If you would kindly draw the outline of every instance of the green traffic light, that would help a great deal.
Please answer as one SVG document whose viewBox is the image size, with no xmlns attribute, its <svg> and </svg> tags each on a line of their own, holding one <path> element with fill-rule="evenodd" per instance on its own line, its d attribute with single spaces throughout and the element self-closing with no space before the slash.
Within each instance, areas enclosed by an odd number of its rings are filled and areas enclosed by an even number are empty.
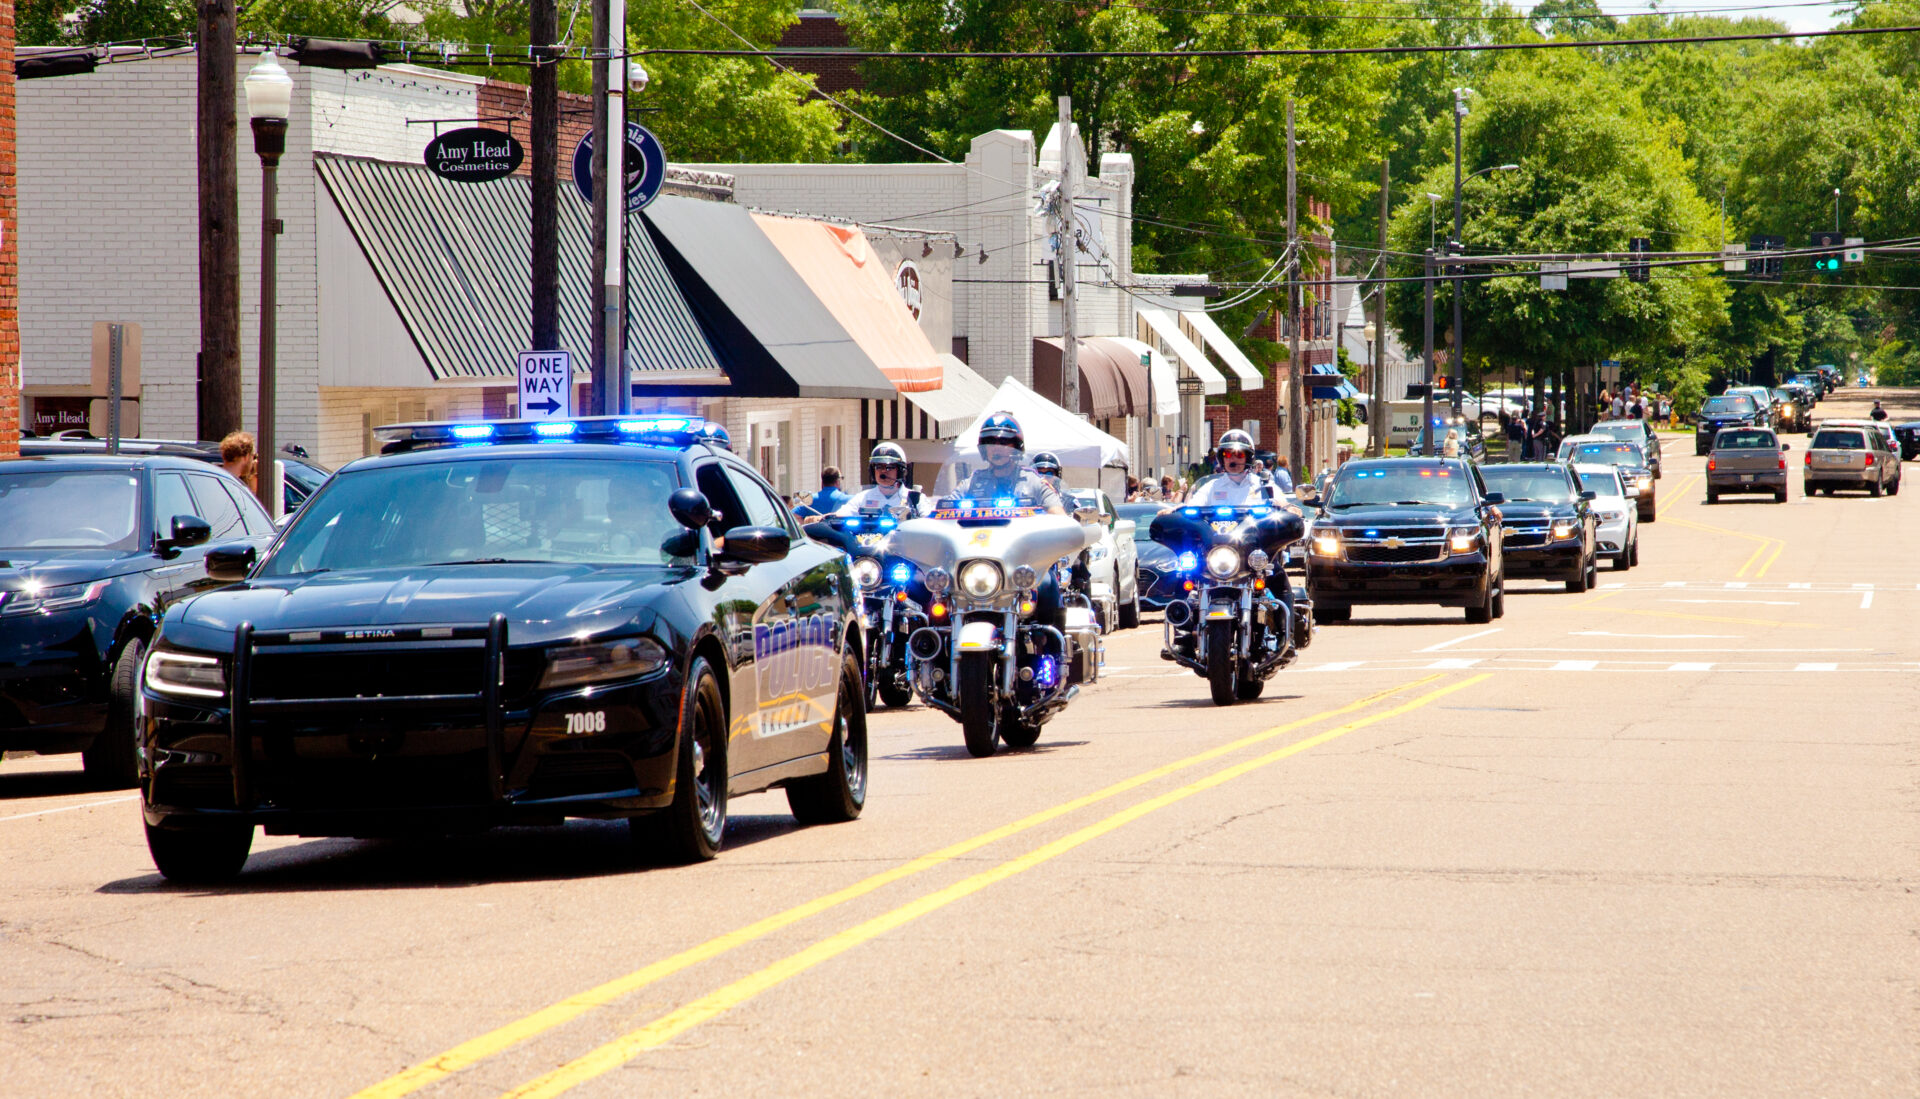
<svg viewBox="0 0 1920 1099">
<path fill-rule="evenodd" d="M 1830 272 L 1836 272 L 1840 270 L 1841 262 L 1839 257 L 1817 257 L 1815 266 L 1817 271 Z"/>
</svg>

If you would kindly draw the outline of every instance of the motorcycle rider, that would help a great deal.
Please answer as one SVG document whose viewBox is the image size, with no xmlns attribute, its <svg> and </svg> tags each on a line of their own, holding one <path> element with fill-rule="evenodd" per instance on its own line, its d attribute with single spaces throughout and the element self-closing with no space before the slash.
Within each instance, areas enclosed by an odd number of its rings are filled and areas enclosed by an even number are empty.
<svg viewBox="0 0 1920 1099">
<path fill-rule="evenodd" d="M 869 474 L 872 480 L 869 486 L 851 496 L 836 512 L 840 515 L 852 515 L 864 510 L 905 506 L 914 517 L 922 515 L 926 509 L 922 493 L 906 485 L 908 464 L 903 450 L 893 442 L 881 442 L 874 447 L 868 459 Z"/>
<path fill-rule="evenodd" d="M 1049 483 L 1064 499 L 1067 491 L 1063 480 L 1063 467 L 1057 456 L 1047 450 L 1035 454 L 1029 465 L 1030 469 Z"/>
<path fill-rule="evenodd" d="M 1020 467 L 1025 440 L 1020 426 L 1011 413 L 1002 411 L 991 414 L 983 423 L 978 434 L 978 448 L 986 467 L 976 471 L 956 493 L 959 497 L 977 500 L 993 500 L 1012 497 L 1019 506 L 1038 507 L 1049 513 L 1063 515 L 1067 513 L 1062 494 L 1043 477 Z"/>
<path fill-rule="evenodd" d="M 1245 506 L 1284 503 L 1275 499 L 1272 483 L 1254 472 L 1251 467 L 1254 443 L 1246 431 L 1235 429 L 1223 434 L 1216 448 L 1217 469 L 1220 475 L 1204 482 L 1191 493 L 1186 502 L 1186 506 Z"/>
</svg>

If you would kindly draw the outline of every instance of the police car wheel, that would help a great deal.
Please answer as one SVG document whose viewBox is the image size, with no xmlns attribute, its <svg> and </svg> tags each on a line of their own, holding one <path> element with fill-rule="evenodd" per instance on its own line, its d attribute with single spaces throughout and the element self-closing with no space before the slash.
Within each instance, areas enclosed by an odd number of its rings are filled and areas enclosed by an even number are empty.
<svg viewBox="0 0 1920 1099">
<path fill-rule="evenodd" d="M 151 857 L 158 871 L 170 881 L 185 884 L 203 884 L 227 881 L 237 876 L 247 860 L 254 834 L 254 826 L 223 824 L 217 826 L 175 830 L 146 825 L 146 837 Z"/>
<path fill-rule="evenodd" d="M 90 784 L 99 789 L 120 789 L 134 787 L 138 782 L 137 744 L 139 733 L 135 713 L 135 693 L 138 689 L 138 673 L 144 653 L 144 643 L 137 636 L 126 642 L 115 665 L 110 685 L 109 705 L 105 726 L 82 753 L 84 774 Z"/>
<path fill-rule="evenodd" d="M 861 679 L 859 664 L 850 655 L 844 658 L 839 695 L 834 718 L 834 730 L 827 750 L 828 768 L 824 773 L 787 785 L 788 804 L 796 820 L 804 824 L 844 823 L 858 818 L 864 806 L 868 769 L 866 710 L 860 705 Z"/>
<path fill-rule="evenodd" d="M 642 854 L 668 863 L 691 863 L 713 859 L 722 845 L 727 813 L 726 709 L 716 678 L 705 658 L 696 656 L 690 668 L 679 741 L 674 798 L 669 806 L 650 815 L 629 819 L 630 835 Z"/>
</svg>

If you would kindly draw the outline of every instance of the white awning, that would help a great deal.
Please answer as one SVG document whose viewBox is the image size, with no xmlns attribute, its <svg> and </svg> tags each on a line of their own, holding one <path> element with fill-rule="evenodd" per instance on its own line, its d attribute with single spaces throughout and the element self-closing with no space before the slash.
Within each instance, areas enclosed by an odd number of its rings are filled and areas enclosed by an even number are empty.
<svg viewBox="0 0 1920 1099">
<path fill-rule="evenodd" d="M 1157 309 L 1138 309 L 1137 314 L 1159 339 L 1165 342 L 1179 361 L 1203 382 L 1203 392 L 1209 395 L 1224 394 L 1227 390 L 1226 378 L 1215 368 L 1202 351 L 1186 337 L 1171 314 Z"/>
<path fill-rule="evenodd" d="M 1230 369 L 1240 378 L 1242 390 L 1257 389 L 1264 385 L 1264 378 L 1256 367 L 1206 313 L 1198 311 L 1185 311 L 1180 314 L 1201 334 L 1203 342 L 1224 360 Z"/>
<path fill-rule="evenodd" d="M 1139 340 L 1125 337 L 1107 337 L 1138 355 L 1148 356 L 1149 374 L 1153 391 L 1153 403 L 1156 414 L 1162 417 L 1177 415 L 1180 410 L 1177 389 L 1177 375 L 1172 364 L 1151 345 Z"/>
</svg>

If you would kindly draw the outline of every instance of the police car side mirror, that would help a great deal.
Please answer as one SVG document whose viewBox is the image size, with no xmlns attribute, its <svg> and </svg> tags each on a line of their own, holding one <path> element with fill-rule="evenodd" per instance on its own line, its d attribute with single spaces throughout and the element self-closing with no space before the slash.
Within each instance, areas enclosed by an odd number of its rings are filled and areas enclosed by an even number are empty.
<svg viewBox="0 0 1920 1099">
<path fill-rule="evenodd" d="M 699 490 L 689 487 L 684 487 L 674 491 L 669 497 L 668 508 L 671 515 L 681 525 L 690 529 L 698 529 L 706 526 L 712 517 L 711 504 Z"/>
<path fill-rule="evenodd" d="M 1582 490 L 1579 495 L 1581 500 L 1590 502 L 1597 499 L 1597 492 L 1593 490 Z"/>
<path fill-rule="evenodd" d="M 170 523 L 171 535 L 156 540 L 156 552 L 164 553 L 205 543 L 211 536 L 211 526 L 199 516 L 187 514 L 173 516 Z"/>
<path fill-rule="evenodd" d="M 749 564 L 773 562 L 783 560 L 791 550 L 791 538 L 787 531 L 778 527 L 742 526 L 729 529 L 724 536 L 724 556 L 731 561 Z"/>
<path fill-rule="evenodd" d="M 1492 491 L 1485 494 L 1483 501 L 1487 506 L 1498 506 L 1506 503 L 1506 498 L 1503 492 Z"/>
<path fill-rule="evenodd" d="M 231 583 L 244 580 L 256 560 L 257 550 L 252 542 L 237 541 L 223 543 L 210 549 L 204 559 L 209 579 L 225 583 Z"/>
</svg>

